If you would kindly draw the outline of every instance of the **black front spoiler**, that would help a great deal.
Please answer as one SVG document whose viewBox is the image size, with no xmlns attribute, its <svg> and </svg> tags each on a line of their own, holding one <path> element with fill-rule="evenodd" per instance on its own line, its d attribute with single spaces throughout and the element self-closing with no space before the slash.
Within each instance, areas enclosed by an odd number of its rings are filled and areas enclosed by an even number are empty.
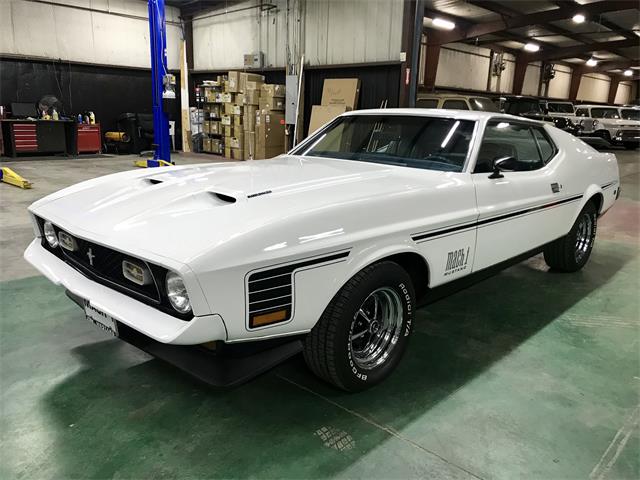
<svg viewBox="0 0 640 480">
<path fill-rule="evenodd" d="M 187 345 L 183 346 L 161 343 L 118 321 L 119 338 L 147 353 L 183 371 L 210 386 L 218 388 L 226 388 L 239 385 L 267 371 L 302 351 L 303 344 L 300 337 L 250 342 L 235 344 L 226 344 L 216 341 L 216 349 L 211 349 L 198 345 Z M 84 309 L 83 299 L 66 290 L 67 296 Z"/>
</svg>

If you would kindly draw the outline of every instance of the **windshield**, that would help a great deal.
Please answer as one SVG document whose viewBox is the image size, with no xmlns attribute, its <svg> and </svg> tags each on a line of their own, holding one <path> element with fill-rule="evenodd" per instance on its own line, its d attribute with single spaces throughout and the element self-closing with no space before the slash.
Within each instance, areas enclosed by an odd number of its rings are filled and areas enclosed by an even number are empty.
<svg viewBox="0 0 640 480">
<path fill-rule="evenodd" d="M 496 112 L 500 111 L 494 103 L 494 102 L 487 98 L 479 97 L 470 98 L 470 102 L 472 110 L 481 111 Z"/>
<path fill-rule="evenodd" d="M 591 108 L 591 115 L 593 118 L 616 119 L 620 118 L 618 111 L 614 108 Z"/>
<path fill-rule="evenodd" d="M 631 120 L 640 121 L 640 109 L 621 109 L 621 115 L 623 119 L 627 120 Z"/>
<path fill-rule="evenodd" d="M 475 125 L 475 121 L 423 116 L 377 115 L 352 115 L 338 118 L 328 129 L 315 137 L 305 146 L 293 152 L 295 154 L 360 161 L 434 170 L 461 172 L 464 166 Z"/>
<path fill-rule="evenodd" d="M 573 104 L 569 103 L 551 103 L 551 102 L 547 104 L 549 112 L 562 113 L 573 113 L 574 109 Z"/>
<path fill-rule="evenodd" d="M 542 109 L 541 105 L 538 101 L 532 100 L 533 101 L 520 100 L 522 101 L 509 102 L 508 100 L 505 106 L 505 113 L 516 115 L 520 115 L 534 113 L 542 113 Z"/>
</svg>

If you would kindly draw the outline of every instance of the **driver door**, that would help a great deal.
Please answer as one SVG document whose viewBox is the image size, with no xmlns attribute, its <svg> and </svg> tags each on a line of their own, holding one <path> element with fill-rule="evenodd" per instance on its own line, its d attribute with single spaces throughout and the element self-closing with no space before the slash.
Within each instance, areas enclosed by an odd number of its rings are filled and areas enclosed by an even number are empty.
<svg viewBox="0 0 640 480">
<path fill-rule="evenodd" d="M 562 197 L 562 186 L 553 167 L 548 162 L 558 153 L 541 126 L 509 120 L 487 122 L 472 175 L 476 193 L 478 212 L 478 221 L 476 251 L 473 271 L 478 271 L 531 250 L 561 236 L 566 223 L 556 209 L 548 207 Z M 491 178 L 494 160 L 511 156 L 507 163 L 512 171 L 501 171 L 499 178 Z"/>
</svg>

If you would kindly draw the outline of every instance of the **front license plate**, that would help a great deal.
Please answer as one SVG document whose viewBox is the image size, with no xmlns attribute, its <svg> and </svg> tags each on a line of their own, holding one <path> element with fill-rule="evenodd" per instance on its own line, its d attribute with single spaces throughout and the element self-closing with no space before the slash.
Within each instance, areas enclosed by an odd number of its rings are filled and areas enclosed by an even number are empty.
<svg viewBox="0 0 640 480">
<path fill-rule="evenodd" d="M 85 300 L 84 303 L 84 307 L 86 318 L 95 325 L 106 332 L 114 336 L 118 336 L 117 323 L 114 318 L 98 309 L 95 306 L 91 305 L 89 301 Z"/>
</svg>

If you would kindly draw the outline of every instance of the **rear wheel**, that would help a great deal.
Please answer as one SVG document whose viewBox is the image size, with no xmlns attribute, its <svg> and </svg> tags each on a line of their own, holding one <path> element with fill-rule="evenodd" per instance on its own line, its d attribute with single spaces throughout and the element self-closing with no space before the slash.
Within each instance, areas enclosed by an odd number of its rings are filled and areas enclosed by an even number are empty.
<svg viewBox="0 0 640 480">
<path fill-rule="evenodd" d="M 321 378 L 347 391 L 361 391 L 379 383 L 395 369 L 405 351 L 412 326 L 415 297 L 411 279 L 405 270 L 395 263 L 384 261 L 365 268 L 349 280 L 330 302 L 316 325 L 305 340 L 304 357 L 309 368 Z"/>
<path fill-rule="evenodd" d="M 544 248 L 544 259 L 548 266 L 556 270 L 566 272 L 574 272 L 581 269 L 587 262 L 590 256 L 594 244 L 597 226 L 597 211 L 593 202 L 588 202 L 579 215 L 569 233 L 548 245 Z"/>
</svg>

